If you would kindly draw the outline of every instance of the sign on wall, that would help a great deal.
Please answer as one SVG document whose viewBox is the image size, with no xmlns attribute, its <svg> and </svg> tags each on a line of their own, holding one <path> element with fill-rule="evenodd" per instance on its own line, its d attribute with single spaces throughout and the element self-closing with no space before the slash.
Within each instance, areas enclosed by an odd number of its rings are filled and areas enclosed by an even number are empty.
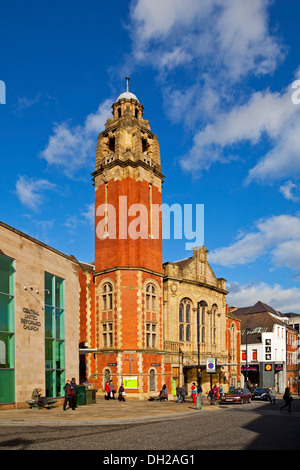
<svg viewBox="0 0 300 470">
<path fill-rule="evenodd" d="M 122 382 L 123 380 L 124 388 L 127 389 L 138 389 L 138 377 L 131 376 L 129 377 L 123 377 Z"/>
</svg>

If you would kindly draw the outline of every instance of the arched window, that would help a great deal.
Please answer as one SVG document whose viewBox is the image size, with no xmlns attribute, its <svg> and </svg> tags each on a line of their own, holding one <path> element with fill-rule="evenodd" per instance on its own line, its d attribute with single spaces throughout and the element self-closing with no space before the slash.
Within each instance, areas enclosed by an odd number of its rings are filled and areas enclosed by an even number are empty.
<svg viewBox="0 0 300 470">
<path fill-rule="evenodd" d="M 106 382 L 110 380 L 110 371 L 109 369 L 105 369 L 104 374 L 104 384 L 103 384 L 105 387 Z"/>
<path fill-rule="evenodd" d="M 236 326 L 233 322 L 231 325 L 230 332 L 230 354 L 231 362 L 235 363 L 236 361 Z"/>
<path fill-rule="evenodd" d="M 206 320 L 207 308 L 207 304 L 204 300 L 200 301 L 200 314 L 201 332 L 201 342 L 204 343 L 205 343 L 205 330 Z"/>
<path fill-rule="evenodd" d="M 157 323 L 155 314 L 157 307 L 157 298 L 156 287 L 152 284 L 148 284 L 146 288 L 146 303 L 147 319 L 145 327 L 146 327 L 146 348 L 156 348 L 157 344 Z"/>
<path fill-rule="evenodd" d="M 214 345 L 216 344 L 216 323 L 217 309 L 217 305 L 215 304 L 212 306 L 211 319 L 210 327 L 211 331 L 211 344 Z"/>
<path fill-rule="evenodd" d="M 155 312 L 156 310 L 156 290 L 154 285 L 150 284 L 146 287 L 146 310 L 149 311 Z"/>
<path fill-rule="evenodd" d="M 149 391 L 155 391 L 156 389 L 156 385 L 155 370 L 153 369 L 151 369 L 149 373 Z"/>
<path fill-rule="evenodd" d="M 102 290 L 102 346 L 105 348 L 113 348 L 113 322 L 112 318 L 113 318 L 111 313 L 113 309 L 113 288 L 111 283 L 108 282 L 103 285 Z"/>
<path fill-rule="evenodd" d="M 113 297 L 112 293 L 113 289 L 111 284 L 110 283 L 106 283 L 103 285 L 102 292 L 102 311 L 112 310 L 113 306 Z"/>
<path fill-rule="evenodd" d="M 179 341 L 182 342 L 187 341 L 185 342 L 190 342 L 191 340 L 191 307 L 192 303 L 191 302 L 188 298 L 184 298 L 180 303 L 179 308 Z"/>
</svg>

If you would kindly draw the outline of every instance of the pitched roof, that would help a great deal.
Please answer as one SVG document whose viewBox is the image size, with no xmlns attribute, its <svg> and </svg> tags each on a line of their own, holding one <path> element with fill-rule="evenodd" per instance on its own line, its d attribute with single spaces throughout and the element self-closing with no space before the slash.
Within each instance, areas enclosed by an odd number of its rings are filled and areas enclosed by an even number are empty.
<svg viewBox="0 0 300 470">
<path fill-rule="evenodd" d="M 241 343 L 244 344 L 246 343 L 246 331 L 247 333 L 247 343 L 260 343 L 262 340 L 262 332 L 272 332 L 275 324 L 278 324 L 282 326 L 288 326 L 283 321 L 279 319 L 280 313 L 271 307 L 264 303 L 259 300 L 256 304 L 250 307 L 244 307 L 233 310 L 234 315 L 236 315 L 241 321 Z"/>
<path fill-rule="evenodd" d="M 236 310 L 234 310 L 235 315 L 239 316 L 240 315 L 247 315 L 259 313 L 268 312 L 278 316 L 281 316 L 280 312 L 277 311 L 271 307 L 264 303 L 260 301 L 257 302 L 257 303 L 250 307 L 245 307 L 239 308 Z"/>
</svg>

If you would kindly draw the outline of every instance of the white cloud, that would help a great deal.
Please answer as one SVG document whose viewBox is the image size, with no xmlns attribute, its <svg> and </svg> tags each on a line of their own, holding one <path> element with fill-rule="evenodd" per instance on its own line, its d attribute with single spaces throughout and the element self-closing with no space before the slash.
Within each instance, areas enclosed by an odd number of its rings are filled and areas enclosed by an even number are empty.
<svg viewBox="0 0 300 470">
<path fill-rule="evenodd" d="M 209 262 L 223 266 L 233 266 L 247 264 L 252 262 L 266 254 L 270 255 L 274 267 L 285 267 L 295 271 L 298 276 L 300 269 L 300 216 L 281 215 L 279 216 L 273 216 L 256 222 L 256 231 L 244 234 L 230 246 L 216 249 L 209 254 Z"/>
<path fill-rule="evenodd" d="M 293 194 L 293 192 L 295 189 L 299 189 L 297 187 L 297 185 L 290 181 L 286 181 L 282 186 L 280 186 L 279 190 L 287 200 L 290 200 L 295 202 L 299 200 L 299 197 Z"/>
<path fill-rule="evenodd" d="M 23 205 L 35 211 L 40 207 L 44 200 L 44 192 L 50 190 L 55 190 L 57 189 L 56 185 L 52 183 L 45 179 L 40 179 L 30 178 L 26 176 L 19 176 L 16 185 L 16 193 L 19 199 Z"/>
<path fill-rule="evenodd" d="M 187 171 L 206 170 L 213 164 L 217 162 L 228 162 L 234 154 L 234 148 L 248 141 L 254 145 L 260 142 L 266 135 L 270 140 L 272 148 L 266 155 L 262 156 L 260 160 L 249 172 L 246 182 L 266 180 L 272 181 L 281 178 L 293 175 L 300 170 L 300 135 L 299 131 L 300 125 L 300 107 L 292 103 L 292 89 L 290 84 L 281 94 L 268 91 L 254 93 L 245 104 L 236 106 L 227 112 L 218 114 L 215 120 L 194 136 L 193 145 L 189 152 L 181 158 L 181 167 Z M 229 156 L 224 152 L 230 148 Z"/>
<path fill-rule="evenodd" d="M 48 143 L 44 151 L 39 155 L 46 160 L 49 165 L 57 165 L 63 168 L 66 175 L 71 177 L 75 175 L 78 170 L 93 163 L 95 156 L 96 149 L 95 142 L 95 137 L 104 127 L 105 123 L 111 112 L 111 106 L 112 102 L 109 99 L 100 104 L 96 112 L 92 113 L 87 116 L 83 125 L 79 125 L 71 126 L 67 121 L 54 126 L 53 134 L 49 139 Z"/>
<path fill-rule="evenodd" d="M 174 49 L 181 52 L 181 59 L 178 64 L 183 65 L 193 58 L 197 66 L 203 67 L 202 71 L 212 66 L 212 56 L 214 64 L 213 68 L 225 71 L 228 78 L 235 80 L 251 71 L 255 74 L 267 73 L 273 70 L 281 56 L 281 49 L 276 38 L 270 34 L 268 26 L 268 0 L 209 0 L 151 0 L 138 0 L 131 5 L 131 12 L 133 44 L 132 51 L 137 61 L 146 60 L 152 63 L 154 67 L 162 69 L 165 65 L 166 59 Z"/>
<path fill-rule="evenodd" d="M 229 306 L 246 307 L 254 305 L 258 301 L 265 303 L 277 310 L 283 313 L 294 312 L 300 312 L 300 288 L 293 287 L 289 288 L 284 288 L 278 284 L 272 285 L 262 282 L 253 282 L 243 285 L 236 282 L 232 282 L 227 285 L 229 292 L 227 296 L 227 302 Z"/>
</svg>

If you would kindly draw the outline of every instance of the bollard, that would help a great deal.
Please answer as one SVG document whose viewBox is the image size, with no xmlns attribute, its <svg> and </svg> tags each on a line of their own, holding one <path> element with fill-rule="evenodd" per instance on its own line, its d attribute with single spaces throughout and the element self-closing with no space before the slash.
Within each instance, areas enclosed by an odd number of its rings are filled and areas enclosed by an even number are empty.
<svg viewBox="0 0 300 470">
<path fill-rule="evenodd" d="M 197 410 L 201 410 L 201 393 L 198 393 L 196 399 L 196 408 Z"/>
</svg>

